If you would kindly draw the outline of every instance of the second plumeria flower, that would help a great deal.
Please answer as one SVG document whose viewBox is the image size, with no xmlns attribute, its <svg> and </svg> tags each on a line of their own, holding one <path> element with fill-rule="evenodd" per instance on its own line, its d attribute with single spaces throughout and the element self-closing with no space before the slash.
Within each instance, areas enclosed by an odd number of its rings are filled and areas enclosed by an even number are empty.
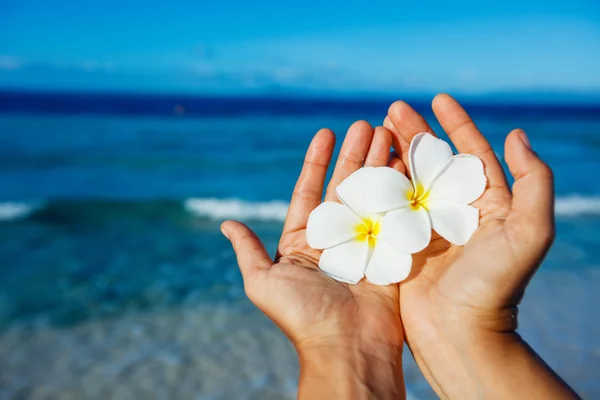
<svg viewBox="0 0 600 400">
<path fill-rule="evenodd" d="M 324 202 L 311 213 L 307 224 L 306 235 L 308 246 L 317 249 L 324 249 L 318 265 L 326 274 L 339 281 L 356 284 L 365 276 L 371 283 L 385 285 L 405 280 L 411 270 L 412 258 L 409 254 L 403 253 L 395 246 L 398 242 L 387 236 L 382 227 L 387 225 L 387 216 L 385 212 L 375 214 L 363 206 L 362 199 L 363 191 L 369 181 L 387 182 L 388 178 L 382 178 L 381 175 L 397 174 L 403 177 L 401 173 L 387 167 L 366 167 L 358 170 L 343 181 L 336 189 L 337 194 L 342 203 L 332 202 Z"/>
<path fill-rule="evenodd" d="M 477 156 L 465 154 L 453 155 L 449 144 L 428 133 L 422 133 L 415 136 L 410 145 L 409 160 L 412 183 L 403 174 L 379 174 L 365 183 L 361 198 L 365 207 L 375 213 L 386 213 L 386 217 L 380 228 L 380 234 L 392 239 L 390 243 L 399 251 L 411 254 L 418 252 L 426 248 L 430 242 L 432 229 L 451 243 L 457 245 L 464 245 L 479 226 L 479 210 L 468 204 L 478 199 L 484 192 L 486 185 L 486 179 L 482 162 Z"/>
</svg>

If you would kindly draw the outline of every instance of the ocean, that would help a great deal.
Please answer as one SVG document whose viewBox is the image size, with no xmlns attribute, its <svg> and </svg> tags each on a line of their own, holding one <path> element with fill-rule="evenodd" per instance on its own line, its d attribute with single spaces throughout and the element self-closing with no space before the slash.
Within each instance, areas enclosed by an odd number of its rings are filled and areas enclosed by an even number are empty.
<svg viewBox="0 0 600 400">
<path fill-rule="evenodd" d="M 0 399 L 33 398 L 127 398 L 136 397 L 214 399 L 272 399 L 294 398 L 298 368 L 293 351 L 280 332 L 247 301 L 232 249 L 218 230 L 221 221 L 232 218 L 247 222 L 274 252 L 290 195 L 312 135 L 323 126 L 335 130 L 339 145 L 348 126 L 358 118 L 380 125 L 392 99 L 324 98 L 252 98 L 34 93 L 0 92 Z M 600 190 L 600 107 L 588 106 L 479 103 L 471 99 L 465 106 L 503 160 L 503 139 L 512 128 L 521 127 L 529 134 L 534 148 L 553 169 L 556 179 L 557 240 L 524 299 L 520 319 L 522 336 L 585 398 L 600 398 L 600 321 L 595 314 L 600 302 Z M 435 398 L 406 351 L 406 381 L 412 396 L 422 399 Z M 417 100 L 413 104 L 440 133 L 427 102 Z"/>
</svg>

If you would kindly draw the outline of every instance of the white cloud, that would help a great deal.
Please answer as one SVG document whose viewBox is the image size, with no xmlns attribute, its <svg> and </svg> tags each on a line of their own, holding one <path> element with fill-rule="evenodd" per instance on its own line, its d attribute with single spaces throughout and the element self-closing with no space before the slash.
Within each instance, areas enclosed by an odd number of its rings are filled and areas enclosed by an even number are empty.
<svg viewBox="0 0 600 400">
<path fill-rule="evenodd" d="M 22 67 L 24 63 L 23 62 L 20 58 L 14 56 L 8 55 L 0 55 L 0 70 L 16 70 Z"/>
<path fill-rule="evenodd" d="M 94 60 L 86 60 L 81 62 L 76 63 L 73 65 L 77 68 L 83 69 L 84 71 L 93 72 L 99 71 L 102 72 L 112 72 L 115 68 L 115 64 L 112 62 L 106 62 Z"/>
</svg>

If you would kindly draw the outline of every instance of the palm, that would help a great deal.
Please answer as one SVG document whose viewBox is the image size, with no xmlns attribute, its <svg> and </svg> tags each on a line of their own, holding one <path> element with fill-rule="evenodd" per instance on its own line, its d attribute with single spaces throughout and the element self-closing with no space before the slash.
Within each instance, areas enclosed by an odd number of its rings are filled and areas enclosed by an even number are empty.
<svg viewBox="0 0 600 400">
<path fill-rule="evenodd" d="M 363 282 L 357 285 L 350 285 L 333 280 L 319 270 L 318 265 L 314 260 L 318 259 L 318 254 L 312 249 L 294 254 L 288 253 L 284 250 L 289 237 L 284 236 L 280 248 L 281 256 L 270 270 L 256 284 L 255 290 L 270 294 L 268 299 L 257 296 L 255 302 L 258 307 L 270 311 L 271 318 L 279 323 L 284 332 L 302 332 L 302 336 L 290 338 L 295 342 L 300 342 L 310 337 L 318 337 L 318 331 L 338 332 L 342 334 L 356 330 L 359 323 L 361 330 L 373 332 L 391 332 L 393 337 L 399 337 L 401 345 L 402 336 L 397 334 L 399 319 L 399 303 L 397 286 L 380 287 Z M 306 247 L 303 238 L 298 244 Z M 303 236 L 303 232 L 298 232 L 298 236 Z M 249 295 L 254 299 L 252 291 Z"/>
<path fill-rule="evenodd" d="M 363 281 L 356 286 L 338 282 L 329 277 L 318 268 L 320 252 L 309 247 L 306 242 L 306 225 L 310 212 L 320 204 L 327 167 L 333 150 L 334 140 L 331 131 L 322 131 L 315 137 L 307 154 L 304 167 L 295 189 L 275 260 L 270 260 L 258 239 L 246 227 L 237 227 L 238 242 L 232 238 L 242 272 L 248 297 L 277 324 L 297 346 L 323 337 L 358 335 L 369 340 L 401 349 L 403 344 L 403 336 L 400 318 L 398 285 L 382 287 Z M 386 165 L 391 145 L 391 133 L 383 128 L 373 130 L 368 124 L 359 122 L 350 128 L 328 188 L 334 188 L 345 178 L 364 164 L 373 166 Z M 333 190 L 328 190 L 325 200 L 336 201 L 336 196 Z"/>
<path fill-rule="evenodd" d="M 454 308 L 486 309 L 496 307 L 500 301 L 494 294 L 496 288 L 487 284 L 491 281 L 482 281 L 476 270 L 484 268 L 495 268 L 489 262 L 504 262 L 510 249 L 506 242 L 504 219 L 498 214 L 498 210 L 508 210 L 510 206 L 510 198 L 502 191 L 492 188 L 487 190 L 473 205 L 480 210 L 480 226 L 466 246 L 454 246 L 435 233 L 429 247 L 414 256 L 413 267 L 413 278 L 401 284 L 400 294 L 401 314 L 408 331 L 415 326 L 417 332 L 424 316 L 428 315 L 434 318 L 442 309 L 444 314 Z M 471 254 L 486 255 L 482 257 L 470 257 Z M 485 282 L 486 286 L 481 286 L 481 282 Z M 486 265 L 480 264 L 483 259 Z M 496 258 L 492 255 L 499 253 Z"/>
<path fill-rule="evenodd" d="M 408 344 L 427 375 L 424 359 L 436 357 L 435 348 L 425 338 L 435 331 L 442 331 L 449 336 L 454 334 L 461 335 L 466 324 L 493 330 L 504 331 L 516 329 L 514 309 L 525 285 L 533 272 L 532 267 L 538 264 L 548 248 L 553 236 L 552 179 L 550 170 L 524 146 L 519 131 L 514 131 L 507 137 L 505 157 L 515 180 L 512 194 L 503 170 L 489 144 L 459 104 L 446 94 L 434 98 L 433 109 L 440 123 L 460 152 L 476 155 L 482 160 L 488 182 L 487 190 L 473 205 L 480 210 L 480 225 L 466 246 L 454 246 L 435 234 L 428 249 L 414 255 L 412 275 L 398 286 L 402 318 Z M 418 132 L 433 132 L 425 120 L 404 102 L 393 104 L 384 124 L 394 132 L 396 148 L 405 164 L 408 160 L 408 144 Z"/>
</svg>

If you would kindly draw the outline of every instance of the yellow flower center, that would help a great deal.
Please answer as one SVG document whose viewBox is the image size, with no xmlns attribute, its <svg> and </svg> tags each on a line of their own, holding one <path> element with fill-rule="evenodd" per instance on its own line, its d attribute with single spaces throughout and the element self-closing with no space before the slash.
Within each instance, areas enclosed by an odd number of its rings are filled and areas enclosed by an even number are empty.
<svg viewBox="0 0 600 400">
<path fill-rule="evenodd" d="M 376 238 L 380 231 L 380 226 L 379 219 L 365 218 L 362 222 L 355 227 L 356 235 L 357 233 L 356 240 L 363 241 L 367 241 L 370 247 L 374 247 L 376 243 Z"/>
<path fill-rule="evenodd" d="M 406 192 L 406 198 L 410 201 L 410 206 L 414 211 L 422 207 L 427 209 L 427 200 L 429 195 L 429 191 L 426 191 L 420 182 L 417 186 L 416 190 L 412 189 Z"/>
</svg>

